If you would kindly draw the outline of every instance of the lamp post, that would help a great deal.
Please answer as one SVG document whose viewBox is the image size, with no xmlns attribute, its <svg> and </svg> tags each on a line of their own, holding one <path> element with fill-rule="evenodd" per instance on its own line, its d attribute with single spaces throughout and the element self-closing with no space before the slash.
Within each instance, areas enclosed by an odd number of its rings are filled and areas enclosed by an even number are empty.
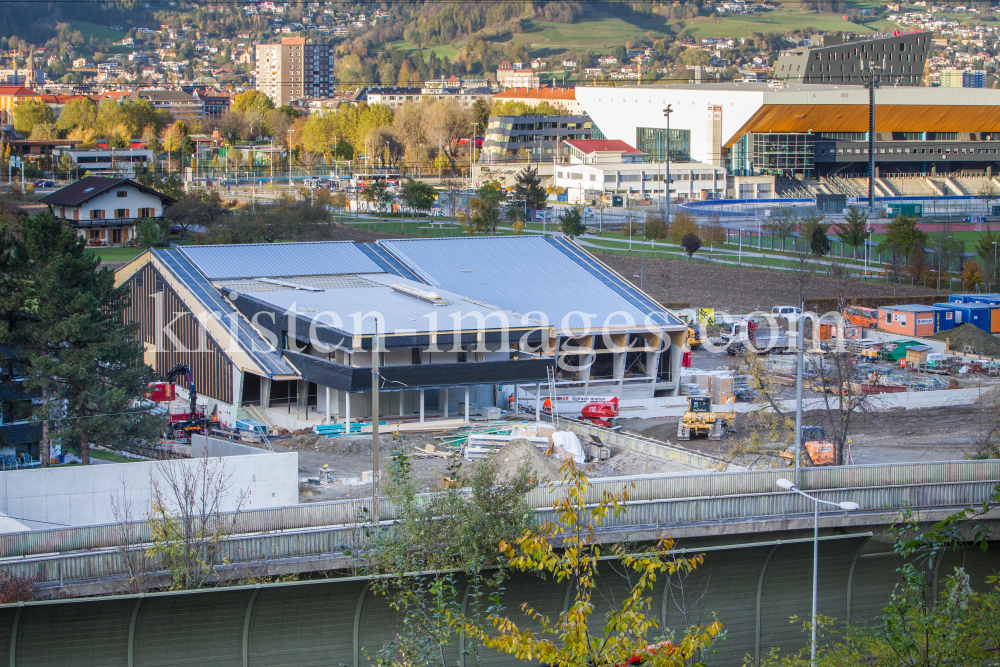
<svg viewBox="0 0 1000 667">
<path fill-rule="evenodd" d="M 815 667 L 816 663 L 816 626 L 818 579 L 818 523 L 819 505 L 824 504 L 834 506 L 846 511 L 853 511 L 861 509 L 859 504 L 847 501 L 838 503 L 821 500 L 803 492 L 790 480 L 779 478 L 776 483 L 782 489 L 795 492 L 814 502 L 814 537 L 811 618 L 811 631 L 810 664 Z"/>
<path fill-rule="evenodd" d="M 873 61 L 869 61 L 867 69 L 863 70 L 861 76 L 865 87 L 869 92 L 869 125 L 868 140 L 869 162 L 869 208 L 870 216 L 874 217 L 875 207 L 875 191 L 874 187 L 875 171 L 875 142 L 874 138 L 875 124 L 875 89 L 882 87 L 880 76 L 883 68 L 875 65 Z"/>
<path fill-rule="evenodd" d="M 993 242 L 994 252 L 994 264 L 992 268 L 992 272 L 995 278 L 996 273 L 997 263 L 997 242 L 995 241 Z M 990 289 L 987 287 L 987 291 Z"/>
<path fill-rule="evenodd" d="M 954 238 L 951 235 L 946 237 L 942 237 L 940 245 L 938 249 L 938 261 L 937 284 L 937 295 L 940 295 L 941 279 L 942 262 L 942 258 L 944 242 L 948 239 Z"/>
<path fill-rule="evenodd" d="M 293 130 L 289 129 L 287 133 L 288 135 L 288 164 L 289 186 L 290 193 L 292 189 L 292 164 L 291 145 L 291 141 Z"/>
<path fill-rule="evenodd" d="M 670 218 L 670 126 L 670 115 L 672 112 L 672 105 L 669 105 L 663 110 L 663 114 L 666 119 L 667 128 L 665 166 L 665 202 L 666 222 L 669 226 Z"/>
<path fill-rule="evenodd" d="M 470 143 L 469 151 L 470 153 L 470 187 L 475 187 L 474 183 L 473 174 L 473 168 L 475 145 L 478 123 L 473 122 L 473 135 L 472 140 Z"/>
</svg>

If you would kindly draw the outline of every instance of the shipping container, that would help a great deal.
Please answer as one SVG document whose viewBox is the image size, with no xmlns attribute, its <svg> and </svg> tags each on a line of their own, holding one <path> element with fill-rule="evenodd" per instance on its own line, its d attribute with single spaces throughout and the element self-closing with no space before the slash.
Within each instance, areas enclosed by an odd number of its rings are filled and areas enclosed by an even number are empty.
<svg viewBox="0 0 1000 667">
<path fill-rule="evenodd" d="M 988 332 L 991 330 L 992 318 L 992 312 L 995 308 L 987 304 L 975 303 L 942 303 L 934 305 L 952 310 L 954 313 L 953 326 L 956 327 L 962 324 L 970 323 L 979 328 Z"/>
<path fill-rule="evenodd" d="M 934 306 L 912 305 L 903 305 L 879 307 L 879 330 L 894 334 L 923 337 L 931 336 L 938 331 L 953 328 L 955 315 L 951 309 L 953 306 L 964 307 L 964 304 L 939 304 Z"/>
<path fill-rule="evenodd" d="M 1000 294 L 994 293 L 965 293 L 963 294 L 951 294 L 949 297 L 949 303 L 972 303 L 995 304 L 1000 305 Z"/>
</svg>

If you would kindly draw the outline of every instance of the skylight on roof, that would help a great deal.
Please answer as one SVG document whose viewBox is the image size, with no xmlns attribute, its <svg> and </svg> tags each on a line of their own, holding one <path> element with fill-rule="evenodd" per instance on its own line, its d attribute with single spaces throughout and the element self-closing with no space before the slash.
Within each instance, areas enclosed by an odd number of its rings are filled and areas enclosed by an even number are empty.
<svg viewBox="0 0 1000 667">
<path fill-rule="evenodd" d="M 95 189 L 94 187 L 91 187 L 84 190 L 84 193 L 89 192 Z"/>
</svg>

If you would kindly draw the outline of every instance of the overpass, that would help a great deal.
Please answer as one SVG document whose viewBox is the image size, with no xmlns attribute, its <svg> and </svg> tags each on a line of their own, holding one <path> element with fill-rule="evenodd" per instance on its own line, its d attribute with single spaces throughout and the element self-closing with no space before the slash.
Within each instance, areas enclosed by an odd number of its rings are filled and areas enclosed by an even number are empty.
<svg viewBox="0 0 1000 667">
<path fill-rule="evenodd" d="M 106 595 L 122 586 L 128 563 L 146 573 L 148 586 L 168 584 L 168 577 L 144 551 L 149 527 L 139 522 L 0 535 L 0 567 L 39 578 L 41 592 L 50 597 L 102 594 L 106 597 L 46 601 L 0 606 L 0 664 L 149 665 L 208 663 L 221 665 L 326 664 L 362 667 L 395 632 L 399 618 L 362 576 L 182 592 Z M 808 617 L 811 586 L 812 503 L 777 488 L 775 482 L 790 470 L 650 476 L 597 480 L 588 488 L 588 500 L 595 502 L 604 491 L 633 486 L 624 514 L 608 522 L 598 533 L 602 541 L 643 540 L 672 535 L 679 553 L 705 553 L 705 565 L 681 585 L 676 579 L 659 581 L 653 592 L 654 608 L 666 627 L 685 627 L 685 613 L 716 612 L 728 632 L 711 664 L 740 665 L 744 656 L 764 656 L 772 645 L 794 650 L 806 640 L 789 616 Z M 1000 477 L 1000 460 L 805 469 L 801 487 L 826 500 L 859 502 L 860 512 L 821 512 L 820 613 L 858 622 L 876 617 L 892 592 L 898 562 L 883 531 L 905 506 L 913 509 L 920 522 L 934 521 L 991 497 Z M 345 551 L 364 547 L 364 531 L 352 520 L 362 502 L 330 502 L 247 512 L 227 517 L 236 527 L 218 555 L 219 562 L 232 563 L 254 575 L 332 571 L 347 575 L 352 564 Z M 516 573 L 503 593 L 504 608 L 517 618 L 521 602 L 530 602 L 545 613 L 559 613 L 569 601 L 567 585 Z M 955 564 L 963 563 L 978 585 L 997 568 L 996 551 L 943 554 L 934 576 L 945 576 Z M 595 620 L 627 589 L 627 582 L 606 562 Z M 563 490 L 557 485 L 532 490 L 528 498 L 539 520 L 553 518 L 552 502 Z M 384 499 L 381 504 L 384 529 L 391 531 L 395 509 Z M 515 664 L 507 656 L 488 654 L 483 665 Z M 452 651 L 455 664 L 470 664 L 459 641 Z M 993 528 L 1000 511 L 984 517 Z"/>
<path fill-rule="evenodd" d="M 667 474 L 594 480 L 588 488 L 588 502 L 597 502 L 603 493 L 630 487 L 630 498 L 623 513 L 606 521 L 598 533 L 601 541 L 652 540 L 666 535 L 682 541 L 724 538 L 733 542 L 755 543 L 812 528 L 812 503 L 798 495 L 780 490 L 775 481 L 792 473 L 788 469 L 721 473 Z M 820 526 L 831 534 L 879 533 L 906 508 L 914 509 L 921 521 L 938 521 L 960 508 L 984 503 L 1000 480 L 1000 461 L 956 461 L 948 462 L 810 468 L 802 470 L 802 488 L 832 503 L 849 500 L 859 503 L 862 509 L 853 513 L 821 511 Z M 218 563 L 244 566 L 262 574 L 300 573 L 351 568 L 351 559 L 343 554 L 364 551 L 367 535 L 356 519 L 361 509 L 371 510 L 369 500 L 310 503 L 281 508 L 255 510 L 224 516 L 228 536 L 217 555 Z M 62 528 L 0 535 L 0 565 L 21 575 L 36 577 L 44 596 L 88 595 L 120 589 L 120 578 L 137 569 L 154 578 L 163 574 L 158 561 L 144 553 L 151 540 L 148 524 L 141 522 Z M 533 489 L 526 497 L 539 522 L 554 518 L 553 501 L 565 493 L 558 483 Z M 381 528 L 391 533 L 396 511 L 387 498 L 380 501 Z"/>
</svg>

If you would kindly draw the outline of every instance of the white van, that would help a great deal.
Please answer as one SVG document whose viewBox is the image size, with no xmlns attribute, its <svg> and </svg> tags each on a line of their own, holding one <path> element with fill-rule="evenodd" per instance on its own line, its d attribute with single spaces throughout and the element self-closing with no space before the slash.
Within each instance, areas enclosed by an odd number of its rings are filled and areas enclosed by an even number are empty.
<svg viewBox="0 0 1000 667">
<path fill-rule="evenodd" d="M 772 308 L 771 316 L 780 319 L 793 317 L 802 313 L 801 308 L 790 306 L 776 306 Z"/>
</svg>

